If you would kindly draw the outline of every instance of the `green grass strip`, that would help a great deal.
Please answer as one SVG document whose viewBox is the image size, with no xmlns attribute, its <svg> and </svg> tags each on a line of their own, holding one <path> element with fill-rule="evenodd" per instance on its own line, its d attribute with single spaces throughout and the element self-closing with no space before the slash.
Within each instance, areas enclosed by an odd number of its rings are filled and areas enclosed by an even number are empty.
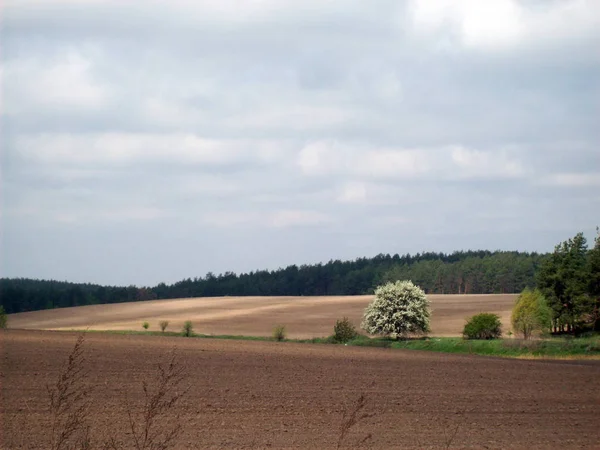
<svg viewBox="0 0 600 450">
<path fill-rule="evenodd" d="M 286 339 L 281 342 L 340 345 L 426 351 L 447 353 L 468 354 L 509 357 L 544 357 L 553 358 L 580 357 L 600 357 L 600 336 L 580 338 L 570 338 L 562 337 L 534 340 L 506 339 L 482 340 L 466 340 L 461 338 L 447 337 L 431 337 L 397 340 L 384 337 L 370 338 L 361 334 L 358 337 L 344 344 L 337 343 L 332 336 L 307 339 Z M 180 332 L 166 331 L 100 330 L 87 330 L 88 333 L 105 333 L 121 335 L 141 335 L 183 337 Z M 261 336 L 229 335 L 211 335 L 195 333 L 191 338 L 257 341 L 274 341 L 273 337 Z"/>
</svg>

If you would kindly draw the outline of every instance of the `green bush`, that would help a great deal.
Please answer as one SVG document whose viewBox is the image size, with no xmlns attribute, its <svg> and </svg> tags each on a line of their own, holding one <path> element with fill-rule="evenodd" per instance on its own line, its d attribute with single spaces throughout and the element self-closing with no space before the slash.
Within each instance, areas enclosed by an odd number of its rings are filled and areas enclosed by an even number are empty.
<svg viewBox="0 0 600 450">
<path fill-rule="evenodd" d="M 149 327 L 149 323 L 146 321 L 144 321 L 142 325 L 142 326 L 146 331 Z"/>
<path fill-rule="evenodd" d="M 531 290 L 526 288 L 519 296 L 512 311 L 511 320 L 514 331 L 522 334 L 525 340 L 529 339 L 535 332 L 543 333 L 551 330 L 552 318 L 552 311 L 548 305 L 542 293 L 538 290 Z"/>
<path fill-rule="evenodd" d="M 470 317 L 464 327 L 463 336 L 466 339 L 498 339 L 501 335 L 501 324 L 499 316 L 497 314 L 489 313 L 481 313 Z"/>
<path fill-rule="evenodd" d="M 193 325 L 191 321 L 186 321 L 183 326 L 182 331 L 182 335 L 186 337 L 192 337 L 194 334 L 193 329 Z"/>
<path fill-rule="evenodd" d="M 354 326 L 346 316 L 342 320 L 338 319 L 334 326 L 334 330 L 333 341 L 340 343 L 345 343 L 351 340 L 357 338 L 358 334 Z"/>
<path fill-rule="evenodd" d="M 273 330 L 273 338 L 277 341 L 279 342 L 285 340 L 286 336 L 286 331 L 285 326 L 281 325 L 277 325 Z"/>
<path fill-rule="evenodd" d="M 164 333 L 169 324 L 169 321 L 165 320 L 161 321 L 160 320 L 159 324 L 161 331 Z"/>
<path fill-rule="evenodd" d="M 7 315 L 2 305 L 0 305 L 0 329 L 6 329 L 7 327 Z"/>
</svg>

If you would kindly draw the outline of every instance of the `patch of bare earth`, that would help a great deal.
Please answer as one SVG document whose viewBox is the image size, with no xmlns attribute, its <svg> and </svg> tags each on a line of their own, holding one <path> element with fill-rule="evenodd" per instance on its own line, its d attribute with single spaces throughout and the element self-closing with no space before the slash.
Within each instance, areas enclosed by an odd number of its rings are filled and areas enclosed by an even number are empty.
<svg viewBox="0 0 600 450">
<path fill-rule="evenodd" d="M 88 381 L 93 388 L 92 401 L 93 437 L 100 441 L 112 434 L 127 436 L 127 418 L 124 407 L 125 391 L 132 405 L 138 405 L 142 398 L 141 381 L 153 376 L 155 363 L 175 345 L 186 368 L 191 389 L 186 397 L 164 420 L 167 424 L 179 414 L 183 430 L 174 445 L 179 449 L 210 448 L 307 448 L 324 449 L 336 447 L 344 411 L 364 393 L 366 401 L 363 411 L 369 415 L 349 430 L 341 448 L 446 448 L 449 436 L 457 430 L 449 448 L 597 448 L 600 441 L 600 365 L 596 362 L 530 361 L 343 346 L 179 338 L 175 337 L 89 334 L 86 338 Z M 1 424 L 0 447 L 4 449 L 48 449 L 48 403 L 46 384 L 54 381 L 78 335 L 67 332 L 8 330 L 0 333 L 2 398 L 0 404 Z"/>
<path fill-rule="evenodd" d="M 158 330 L 160 320 L 170 321 L 168 330 L 180 331 L 184 321 L 191 320 L 197 333 L 260 336 L 269 336 L 275 325 L 282 324 L 286 326 L 290 338 L 310 338 L 330 335 L 336 320 L 347 315 L 358 328 L 365 308 L 373 296 L 326 296 L 322 297 L 230 297 L 165 300 L 69 308 L 13 314 L 9 318 L 10 327 L 18 329 L 42 329 L 141 330 L 142 321 L 148 321 L 152 330 Z M 462 331 L 466 317 L 481 312 L 492 312 L 500 314 L 503 323 L 509 324 L 510 313 L 517 295 L 508 294 L 504 295 L 429 295 L 432 305 L 432 336 L 458 336 Z"/>
</svg>

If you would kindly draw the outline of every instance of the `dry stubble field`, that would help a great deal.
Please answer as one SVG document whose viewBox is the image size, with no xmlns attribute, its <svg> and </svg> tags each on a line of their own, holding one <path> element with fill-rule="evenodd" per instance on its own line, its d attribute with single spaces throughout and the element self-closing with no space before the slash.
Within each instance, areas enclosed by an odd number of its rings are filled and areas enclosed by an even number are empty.
<svg viewBox="0 0 600 450">
<path fill-rule="evenodd" d="M 158 330 L 160 320 L 170 320 L 169 330 L 179 331 L 186 320 L 192 320 L 196 332 L 206 334 L 221 334 L 259 336 L 269 336 L 274 325 L 281 324 L 286 326 L 290 338 L 310 338 L 331 335 L 336 319 L 347 316 L 359 327 L 364 308 L 371 300 L 373 296 L 329 296 L 325 297 L 230 297 L 163 300 L 105 305 L 98 305 L 22 313 L 10 315 L 10 327 L 18 329 L 42 329 L 65 330 L 77 329 L 106 330 L 142 330 L 141 323 L 148 320 L 151 330 Z M 517 295 L 429 295 L 433 310 L 432 321 L 432 336 L 460 336 L 466 317 L 479 312 L 494 312 L 499 314 L 503 323 L 508 325 L 511 311 Z"/>
</svg>

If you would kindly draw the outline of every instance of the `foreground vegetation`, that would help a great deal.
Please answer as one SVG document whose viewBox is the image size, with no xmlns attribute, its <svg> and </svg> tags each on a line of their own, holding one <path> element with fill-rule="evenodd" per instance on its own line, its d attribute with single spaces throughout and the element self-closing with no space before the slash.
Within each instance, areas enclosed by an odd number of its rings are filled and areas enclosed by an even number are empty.
<svg viewBox="0 0 600 450">
<path fill-rule="evenodd" d="M 596 356 L 600 358 L 600 337 L 591 337 L 589 338 L 555 338 L 535 340 L 506 339 L 484 340 L 466 340 L 459 338 L 436 338 L 400 341 L 389 344 L 392 348 L 416 350 L 425 350 L 439 352 L 511 357 L 540 357 L 553 358 L 589 356 Z"/>
<path fill-rule="evenodd" d="M 557 358 L 580 357 L 600 357 L 600 334 L 577 338 L 567 337 L 550 337 L 542 339 L 529 340 L 515 339 L 472 340 L 455 337 L 430 337 L 399 339 L 395 339 L 388 337 L 371 337 L 360 335 L 344 343 L 339 341 L 335 336 L 321 337 L 306 339 L 297 339 L 291 338 L 279 339 L 275 337 L 259 336 L 192 334 L 191 338 L 286 342 L 291 343 L 340 345 L 426 351 L 508 357 L 536 357 Z M 113 330 L 89 330 L 88 333 L 104 333 L 126 335 L 142 335 L 182 337 L 182 333 L 176 332 Z"/>
</svg>

